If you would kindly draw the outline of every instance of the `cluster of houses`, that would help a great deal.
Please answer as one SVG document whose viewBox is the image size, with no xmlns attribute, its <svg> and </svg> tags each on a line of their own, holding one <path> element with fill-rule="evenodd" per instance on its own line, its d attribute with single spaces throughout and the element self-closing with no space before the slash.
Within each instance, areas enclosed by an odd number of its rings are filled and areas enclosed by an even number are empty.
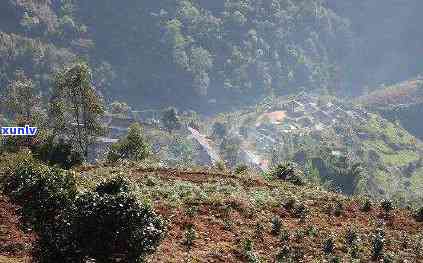
<svg viewBox="0 0 423 263">
<path fill-rule="evenodd" d="M 324 103 L 320 103 L 317 97 L 314 97 L 306 94 L 303 94 L 291 99 L 279 102 L 272 110 L 283 110 L 286 114 L 286 115 L 282 124 L 282 131 L 287 133 L 294 132 L 301 132 L 301 133 L 324 129 L 333 125 L 339 122 L 344 122 L 351 119 L 358 120 L 367 120 L 369 117 L 365 111 L 360 109 L 353 109 L 346 110 L 341 106 L 331 102 Z"/>
<path fill-rule="evenodd" d="M 367 112 L 359 108 L 353 107 L 345 107 L 333 102 L 321 102 L 318 97 L 312 96 L 304 93 L 292 98 L 278 101 L 268 108 L 267 112 L 261 115 L 257 120 L 256 125 L 256 129 L 249 129 L 249 134 L 253 137 L 249 139 L 255 141 L 255 150 L 264 151 L 271 149 L 277 144 L 283 145 L 290 144 L 290 135 L 310 135 L 319 137 L 321 133 L 325 130 L 335 126 L 337 124 L 356 122 L 366 122 L 370 117 Z M 267 122 L 262 120 L 267 119 Z"/>
</svg>

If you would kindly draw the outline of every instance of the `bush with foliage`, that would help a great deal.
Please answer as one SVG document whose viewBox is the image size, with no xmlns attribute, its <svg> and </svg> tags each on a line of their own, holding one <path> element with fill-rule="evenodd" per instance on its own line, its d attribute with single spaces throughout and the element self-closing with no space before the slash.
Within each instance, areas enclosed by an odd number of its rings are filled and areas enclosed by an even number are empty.
<svg viewBox="0 0 423 263">
<path fill-rule="evenodd" d="M 272 229 L 271 231 L 272 235 L 278 236 L 280 234 L 282 226 L 282 222 L 280 218 L 281 217 L 276 216 L 272 218 Z"/>
<path fill-rule="evenodd" d="M 279 164 L 270 171 L 270 176 L 276 178 L 278 178 L 282 180 L 290 182 L 296 185 L 301 186 L 305 184 L 304 181 L 303 177 L 300 171 L 296 169 L 294 164 L 290 163 L 285 163 L 283 164 Z"/>
<path fill-rule="evenodd" d="M 53 137 L 49 137 L 46 141 L 40 144 L 33 147 L 32 148 L 33 153 L 36 158 L 51 166 L 57 165 L 61 168 L 65 169 L 69 169 L 74 166 L 82 164 L 83 160 L 83 156 L 78 152 L 74 151 L 72 145 L 64 140 L 60 139 L 56 142 Z"/>
<path fill-rule="evenodd" d="M 122 176 L 118 176 L 116 177 L 102 182 L 96 187 L 95 192 L 96 192 L 102 196 L 106 194 L 112 195 L 116 195 L 120 193 L 126 193 L 130 191 L 131 190 L 131 186 L 129 181 L 123 177 Z"/>
<path fill-rule="evenodd" d="M 381 229 L 377 229 L 375 233 L 372 237 L 372 258 L 376 260 L 377 259 L 381 258 L 383 256 L 383 252 L 385 244 L 385 232 Z"/>
<path fill-rule="evenodd" d="M 416 211 L 415 216 L 416 221 L 421 222 L 423 222 L 423 207 L 420 208 Z"/>
<path fill-rule="evenodd" d="M 236 175 L 240 175 L 244 174 L 248 172 L 248 166 L 246 165 L 238 165 L 237 167 L 236 165 L 234 172 Z"/>
<path fill-rule="evenodd" d="M 1 176 L 4 192 L 16 203 L 22 206 L 22 210 L 25 221 L 38 232 L 39 240 L 39 249 L 36 255 L 41 262 L 81 262 L 88 257 L 94 258 L 100 262 L 108 262 L 114 257 L 118 255 L 126 262 L 141 262 L 143 258 L 157 247 L 164 234 L 165 228 L 164 221 L 156 215 L 150 206 L 145 204 L 140 204 L 131 189 L 129 182 L 121 177 L 114 178 L 98 185 L 95 190 L 78 194 L 74 177 L 62 170 L 44 165 L 35 160 L 30 152 L 8 155 L 8 159 L 2 158 Z"/>
<path fill-rule="evenodd" d="M 60 261 L 71 262 L 77 262 L 88 257 L 93 258 L 100 262 L 110 262 L 118 255 L 126 262 L 142 262 L 146 255 L 154 251 L 163 237 L 165 230 L 164 221 L 154 213 L 148 205 L 140 204 L 134 196 L 128 189 L 129 183 L 119 177 L 101 184 L 94 191 L 81 194 L 76 199 L 74 205 L 70 206 L 53 224 L 46 226 L 40 235 L 41 257 L 45 262 L 56 262 Z"/>
<path fill-rule="evenodd" d="M 55 217 L 60 213 L 62 209 L 71 205 L 77 193 L 75 181 L 73 177 L 67 174 L 62 170 L 55 168 L 48 167 L 33 159 L 33 157 L 27 154 L 18 154 L 6 169 L 6 173 L 4 181 L 4 192 L 11 197 L 12 200 L 22 206 L 23 216 L 29 223 L 33 223 L 37 230 L 45 224 L 49 224 L 55 221 Z"/>
<path fill-rule="evenodd" d="M 104 115 L 104 110 L 103 99 L 95 88 L 93 83 L 91 70 L 88 64 L 84 62 L 78 62 L 68 67 L 67 67 L 57 73 L 54 80 L 54 84 L 49 102 L 49 110 L 50 126 L 53 131 L 53 134 L 57 135 L 64 136 L 70 141 L 77 151 L 83 154 L 84 158 L 88 158 L 89 149 L 95 142 L 96 138 L 104 134 L 104 128 L 101 119 Z"/>
<path fill-rule="evenodd" d="M 334 209 L 334 215 L 338 217 L 342 215 L 344 211 L 344 207 L 342 203 L 343 202 L 338 201 L 338 203 L 337 201 Z"/>
<path fill-rule="evenodd" d="M 194 243 L 194 242 L 197 237 L 197 233 L 194 227 L 194 225 L 190 224 L 188 224 L 184 233 L 184 243 L 187 247 L 191 248 Z"/>
<path fill-rule="evenodd" d="M 294 216 L 301 219 L 305 219 L 308 215 L 309 214 L 309 210 L 305 204 L 301 203 L 296 206 L 295 207 L 293 212 Z"/>
<path fill-rule="evenodd" d="M 142 127 L 137 123 L 133 123 L 129 128 L 128 134 L 125 138 L 121 139 L 116 143 L 112 145 L 107 157 L 108 161 L 113 162 L 124 159 L 129 160 L 135 161 L 139 161 L 147 158 L 150 153 L 150 148 L 144 137 Z"/>
<path fill-rule="evenodd" d="M 212 136 L 217 139 L 223 139 L 228 133 L 226 126 L 221 122 L 215 122 L 212 127 Z"/>
<path fill-rule="evenodd" d="M 348 229 L 346 234 L 345 237 L 345 241 L 347 245 L 347 246 L 351 247 L 352 246 L 358 241 L 359 237 L 357 231 L 354 229 L 350 229 L 352 228 Z"/>
<path fill-rule="evenodd" d="M 326 254 L 332 254 L 334 252 L 335 248 L 335 242 L 333 237 L 330 237 L 324 241 L 323 248 L 323 252 Z"/>
<path fill-rule="evenodd" d="M 317 228 L 315 226 L 311 225 L 310 225 L 306 228 L 305 233 L 309 236 L 314 237 L 318 236 L 319 232 Z"/>
<path fill-rule="evenodd" d="M 192 162 L 194 158 L 194 150 L 195 146 L 192 141 L 192 140 L 186 138 L 178 137 L 180 136 L 175 136 L 169 146 L 170 164 L 173 165 L 183 164 L 184 165 L 192 163 Z"/>
<path fill-rule="evenodd" d="M 372 210 L 372 203 L 370 199 L 366 198 L 363 202 L 361 207 L 360 210 L 364 212 L 368 212 Z"/>
<path fill-rule="evenodd" d="M 294 262 L 302 262 L 304 259 L 304 252 L 302 248 L 297 245 L 289 246 L 291 245 L 284 245 L 279 251 L 277 255 L 276 256 L 276 261 L 277 263 Z"/>
<path fill-rule="evenodd" d="M 257 256 L 254 252 L 254 242 L 250 239 L 245 239 L 243 245 L 243 252 L 247 262 L 252 263 L 260 262 Z"/>
<path fill-rule="evenodd" d="M 381 203 L 381 207 L 385 213 L 385 214 L 389 214 L 393 209 L 394 211 L 394 205 L 392 201 L 390 200 L 383 200 Z"/>
<path fill-rule="evenodd" d="M 297 204 L 298 202 L 298 200 L 294 197 L 290 197 L 283 205 L 284 208 L 288 210 L 293 210 Z"/>
<path fill-rule="evenodd" d="M 230 136 L 232 137 L 226 137 L 224 138 L 219 146 L 221 154 L 223 158 L 223 159 L 227 160 L 227 164 L 231 167 L 235 167 L 237 164 L 239 160 L 241 148 L 240 147 L 241 143 L 241 139 L 240 138 L 235 136 Z"/>
</svg>

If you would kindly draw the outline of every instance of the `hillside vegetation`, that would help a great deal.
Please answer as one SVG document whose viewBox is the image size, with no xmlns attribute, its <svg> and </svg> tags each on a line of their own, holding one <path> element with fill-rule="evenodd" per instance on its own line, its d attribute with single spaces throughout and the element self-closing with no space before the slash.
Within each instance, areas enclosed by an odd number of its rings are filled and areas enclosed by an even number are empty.
<svg viewBox="0 0 423 263">
<path fill-rule="evenodd" d="M 415 136 L 423 140 L 423 127 L 419 121 L 418 121 L 423 111 L 423 88 L 422 81 L 420 78 L 406 81 L 390 86 L 381 88 L 365 96 L 358 98 L 356 102 L 362 104 L 369 109 L 379 113 L 384 117 L 394 122 L 398 122 L 406 129 Z"/>
<path fill-rule="evenodd" d="M 8 81 L 13 80 L 15 70 L 22 69 L 36 82 L 39 89 L 45 92 L 49 90 L 49 74 L 58 70 L 62 66 L 79 58 L 89 61 L 93 67 L 95 84 L 110 99 L 119 99 L 141 108 L 174 105 L 185 108 L 216 110 L 228 104 L 235 105 L 245 103 L 272 93 L 279 94 L 295 93 L 300 90 L 328 90 L 335 94 L 359 94 L 364 86 L 374 86 L 385 82 L 389 83 L 414 76 L 421 72 L 421 65 L 411 57 L 421 52 L 420 38 L 421 30 L 414 25 L 420 21 L 417 11 L 421 5 L 420 1 L 414 0 L 399 4 L 394 0 L 369 2 L 362 1 L 346 4 L 333 1 L 303 0 L 299 1 L 283 0 L 268 1 L 230 0 L 207 1 L 203 0 L 140 1 L 126 0 L 122 2 L 97 0 L 92 1 L 72 0 L 21 1 L 11 0 L 1 2 L 0 39 L 0 60 L 2 65 L 1 86 L 7 85 Z M 183 103 L 176 101 L 173 93 L 187 94 Z M 374 63 L 367 63 L 368 54 L 375 56 Z M 405 35 L 410 39 L 403 44 L 399 41 Z M 391 59 L 383 54 L 392 54 L 396 59 Z M 210 100 L 218 102 L 208 104 Z"/>
<path fill-rule="evenodd" d="M 72 171 L 66 175 L 76 182 L 77 192 L 76 205 L 93 192 L 108 192 L 98 204 L 104 207 L 103 201 L 112 202 L 113 198 L 129 190 L 135 198 L 153 209 L 166 220 L 166 234 L 160 243 L 150 243 L 158 249 L 146 258 L 147 262 L 179 262 L 183 260 L 198 262 L 210 261 L 221 262 L 320 262 L 324 260 L 340 262 L 350 260 L 370 262 L 380 259 L 396 262 L 400 259 L 415 262 L 422 261 L 422 225 L 414 215 L 413 211 L 395 208 L 387 201 L 376 203 L 364 198 L 349 198 L 310 186 L 301 185 L 276 171 L 265 175 L 258 175 L 248 170 L 239 170 L 235 173 L 214 170 L 204 171 L 197 170 L 187 171 L 149 167 L 139 164 L 117 166 L 95 166 L 81 167 Z M 68 254 L 65 244 L 67 236 L 74 234 L 59 231 L 69 223 L 73 225 L 75 219 L 70 218 L 54 223 L 58 239 L 46 239 L 42 224 L 37 228 L 40 234 L 40 243 L 43 247 L 42 254 L 53 256 L 53 247 L 46 247 L 48 243 L 53 244 L 63 252 L 69 262 L 74 262 L 76 254 Z M 90 224 L 90 232 L 81 233 L 81 238 L 89 237 L 91 232 L 105 235 L 112 229 L 105 229 L 103 224 L 107 222 L 112 228 L 115 221 L 104 221 L 78 221 L 82 229 Z M 104 247 L 110 245 L 111 239 L 97 239 L 95 250 L 85 250 L 90 247 L 89 243 L 81 243 L 79 248 L 98 260 L 107 254 L 98 254 Z M 111 258 L 126 260 L 130 246 L 121 252 L 116 247 L 107 253 Z M 22 203 L 24 211 L 32 213 L 39 211 L 37 207 L 29 207 L 31 202 L 46 202 L 41 200 L 33 200 L 29 197 L 27 204 Z M 54 212 L 61 218 L 68 216 L 67 208 L 63 206 Z M 11 193 L 14 201 L 25 188 L 29 190 L 28 185 L 23 184 L 23 189 Z M 86 212 L 92 213 L 97 210 L 89 203 L 85 203 Z M 3 174 L 6 178 L 13 175 Z M 47 216 L 42 220 L 50 220 Z M 52 185 L 44 189 L 51 189 Z"/>
<path fill-rule="evenodd" d="M 377 0 L 371 1 L 297 0 L 2 0 L 0 8 L 0 263 L 37 262 L 41 263 L 242 262 L 423 262 L 423 127 L 420 120 L 423 112 L 423 81 L 418 76 L 423 66 L 417 55 L 422 53 L 422 0 Z"/>
</svg>

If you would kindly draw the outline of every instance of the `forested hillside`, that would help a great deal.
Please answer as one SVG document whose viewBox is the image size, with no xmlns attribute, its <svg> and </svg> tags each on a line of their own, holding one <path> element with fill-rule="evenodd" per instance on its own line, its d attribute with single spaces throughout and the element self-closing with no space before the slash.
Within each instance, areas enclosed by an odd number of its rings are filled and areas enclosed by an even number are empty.
<svg viewBox="0 0 423 263">
<path fill-rule="evenodd" d="M 0 0 L 0 262 L 85 263 L 128 262 L 423 262 L 423 126 L 420 121 L 423 108 L 423 60 L 419 57 L 423 52 L 423 2 L 419 0 L 58 0 Z"/>
<path fill-rule="evenodd" d="M 101 1 L 63 0 L 27 1 L 9 0 L 0 2 L 0 37 L 1 88 L 14 78 L 14 71 L 21 68 L 36 82 L 41 90 L 45 92 L 51 87 L 47 75 L 63 65 L 80 58 L 90 61 L 93 68 L 96 85 L 109 99 L 127 100 L 138 108 L 174 105 L 180 107 L 201 109 L 230 104 L 235 105 L 249 102 L 270 94 L 288 94 L 303 90 L 319 89 L 338 94 L 359 94 L 365 85 L 396 81 L 411 77 L 421 72 L 422 64 L 412 57 L 421 51 L 421 32 L 418 13 L 420 2 L 416 0 L 399 3 L 395 1 L 355 1 L 351 3 L 332 1 L 303 0 L 299 1 L 281 0 L 268 1 L 234 0 L 230 1 L 184 0 L 152 1 Z M 185 94 L 183 101 L 173 94 Z"/>
</svg>

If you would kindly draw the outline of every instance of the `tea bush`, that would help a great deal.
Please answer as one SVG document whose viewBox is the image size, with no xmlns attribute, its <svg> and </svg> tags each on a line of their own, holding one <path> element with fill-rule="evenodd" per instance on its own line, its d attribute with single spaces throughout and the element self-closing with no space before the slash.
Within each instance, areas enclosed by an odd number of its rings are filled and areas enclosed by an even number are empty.
<svg viewBox="0 0 423 263">
<path fill-rule="evenodd" d="M 298 171 L 292 163 L 286 163 L 284 164 L 279 164 L 271 170 L 269 175 L 272 177 L 281 179 L 282 180 L 290 182 L 296 185 L 301 186 L 305 184 L 304 179 L 300 171 Z"/>
<path fill-rule="evenodd" d="M 381 258 L 383 256 L 383 252 L 385 244 L 385 234 L 383 230 L 381 229 L 377 229 L 375 234 L 373 234 L 372 239 L 372 258 L 376 260 L 377 259 Z"/>
<path fill-rule="evenodd" d="M 185 237 L 184 243 L 187 247 L 191 248 L 194 243 L 194 242 L 197 237 L 197 233 L 194 227 L 194 225 L 190 224 L 188 224 L 184 233 L 184 239 Z"/>
<path fill-rule="evenodd" d="M 421 222 L 423 222 L 423 207 L 421 207 L 421 208 L 417 210 L 414 217 L 415 217 L 416 221 Z"/>
<path fill-rule="evenodd" d="M 323 252 L 326 254 L 332 254 L 334 252 L 335 248 L 335 242 L 333 237 L 330 237 L 324 241 L 323 248 Z"/>
<path fill-rule="evenodd" d="M 381 208 L 384 210 L 385 214 L 389 214 L 393 209 L 394 211 L 394 205 L 392 201 L 390 200 L 383 200 L 381 203 Z"/>
<path fill-rule="evenodd" d="M 33 159 L 30 155 L 20 155 L 16 156 L 15 163 L 12 162 L 10 167 L 7 167 L 4 182 L 4 192 L 16 203 L 22 206 L 22 210 L 25 221 L 34 225 L 38 230 L 43 224 L 48 224 L 55 220 L 55 216 L 64 208 L 70 206 L 76 195 L 76 185 L 74 179 L 62 170 L 46 166 Z"/>
<path fill-rule="evenodd" d="M 163 237 L 165 230 L 164 221 L 153 212 L 150 207 L 138 203 L 135 197 L 126 189 L 125 182 L 118 178 L 102 184 L 95 191 L 84 193 L 78 196 L 73 204 L 51 225 L 46 227 L 42 233 L 40 245 L 42 253 L 40 256 L 43 262 L 56 262 L 60 260 L 66 262 L 75 262 L 88 257 L 93 258 L 100 262 L 109 262 L 117 255 L 125 255 L 123 261 L 128 262 L 141 262 L 146 255 L 154 251 Z"/>
<path fill-rule="evenodd" d="M 54 141 L 52 136 L 44 142 L 34 146 L 32 150 L 35 157 L 45 163 L 51 166 L 56 165 L 64 169 L 69 169 L 74 166 L 82 164 L 83 159 L 83 155 L 73 150 L 73 148 L 71 144 L 62 140 Z"/>
<path fill-rule="evenodd" d="M 367 199 L 365 199 L 360 209 L 360 210 L 364 212 L 368 212 L 372 210 L 372 204 L 371 200 Z"/>
<path fill-rule="evenodd" d="M 157 247 L 165 232 L 165 223 L 148 205 L 140 204 L 135 196 L 131 191 L 130 183 L 122 177 L 113 178 L 98 185 L 95 190 L 78 194 L 74 178 L 61 169 L 48 167 L 35 160 L 30 153 L 9 157 L 7 161 L 2 160 L 1 174 L 3 179 L 4 191 L 14 202 L 21 205 L 25 221 L 36 230 L 39 238 L 39 248 L 35 256 L 38 258 L 39 262 L 83 262 L 88 256 L 100 262 L 109 262 L 117 255 L 126 262 L 142 262 L 143 258 Z"/>
<path fill-rule="evenodd" d="M 248 166 L 246 165 L 239 165 L 235 168 L 234 172 L 235 174 L 240 175 L 245 173 L 248 172 Z"/>
<path fill-rule="evenodd" d="M 272 218 L 272 229 L 271 231 L 272 235 L 277 236 L 280 234 L 282 226 L 282 222 L 280 218 L 281 217 L 276 216 Z"/>
</svg>

